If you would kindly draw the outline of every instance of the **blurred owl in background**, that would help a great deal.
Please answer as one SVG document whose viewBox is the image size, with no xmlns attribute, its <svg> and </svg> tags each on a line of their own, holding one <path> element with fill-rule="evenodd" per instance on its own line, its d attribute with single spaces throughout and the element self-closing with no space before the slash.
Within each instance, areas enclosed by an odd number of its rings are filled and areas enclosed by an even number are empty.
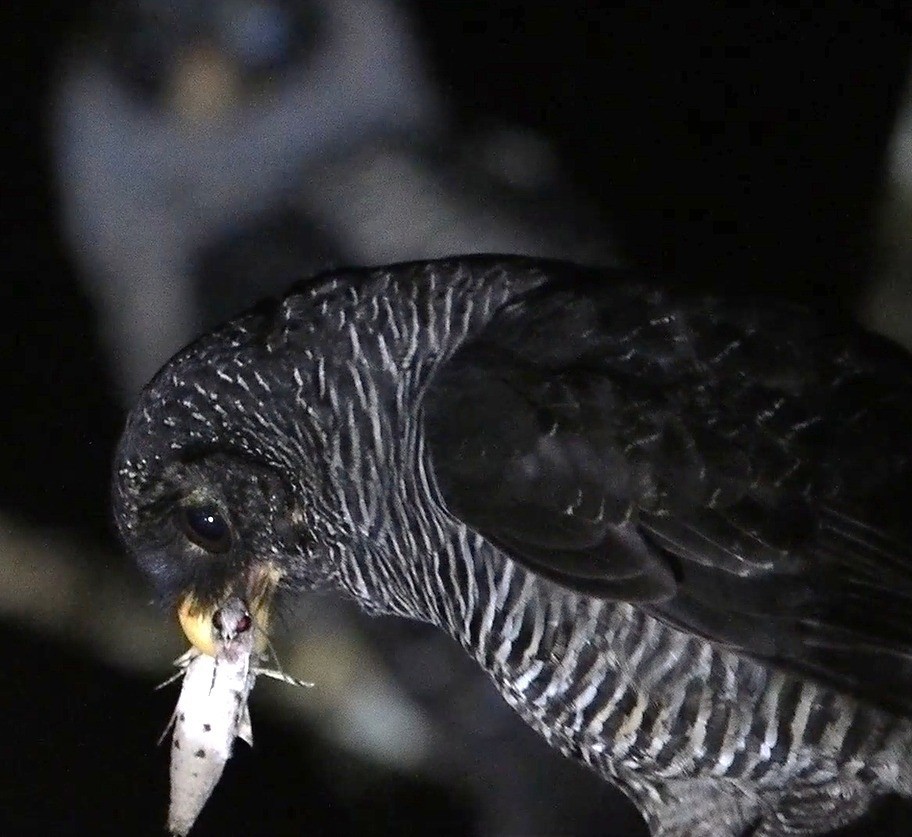
<svg viewBox="0 0 912 837">
<path fill-rule="evenodd" d="M 198 0 L 121 0 L 97 7 L 92 26 L 62 60 L 53 105 L 53 141 L 65 233 L 99 317 L 125 404 L 172 353 L 203 329 L 265 295 L 281 291 L 291 279 L 342 264 L 386 262 L 461 253 L 501 251 L 599 260 L 608 254 L 601 225 L 561 183 L 557 161 L 542 138 L 511 127 L 457 135 L 403 7 L 390 0 Z M 231 275 L 211 275 L 223 249 L 231 249 Z"/>
<path fill-rule="evenodd" d="M 886 164 L 877 224 L 877 246 L 875 257 L 873 280 L 862 304 L 860 317 L 867 326 L 895 340 L 912 350 L 912 75 L 906 81 L 905 91 L 899 102 L 899 109 L 887 147 Z"/>
<path fill-rule="evenodd" d="M 124 398 L 130 398 L 171 353 L 196 333 L 206 320 L 204 310 L 220 289 L 200 287 L 194 279 L 199 253 L 217 239 L 228 236 L 287 206 L 300 188 L 302 173 L 317 161 L 342 154 L 365 139 L 413 132 L 436 122 L 436 105 L 426 86 L 411 83 L 422 72 L 414 42 L 395 6 L 383 0 L 191 0 L 183 4 L 162 0 L 125 0 L 97 6 L 92 27 L 62 60 L 53 108 L 54 146 L 64 228 L 87 289 L 96 306 Z M 304 271 L 326 259 L 328 245 L 313 221 L 301 221 L 300 236 L 313 235 L 312 247 L 300 244 L 296 253 L 312 256 Z"/>
</svg>

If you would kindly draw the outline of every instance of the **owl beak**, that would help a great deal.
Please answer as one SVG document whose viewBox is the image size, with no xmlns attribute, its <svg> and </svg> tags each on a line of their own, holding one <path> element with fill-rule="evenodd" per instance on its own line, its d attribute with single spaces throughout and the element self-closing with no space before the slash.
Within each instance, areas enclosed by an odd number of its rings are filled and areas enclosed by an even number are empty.
<svg viewBox="0 0 912 837">
<path fill-rule="evenodd" d="M 271 606 L 275 590 L 281 574 L 272 564 L 255 566 L 248 574 L 246 589 L 240 597 L 247 607 L 253 621 L 255 633 L 254 646 L 257 652 L 265 651 Z M 239 593 L 231 589 L 214 605 L 203 605 L 189 592 L 180 600 L 177 613 L 179 623 L 191 645 L 204 654 L 215 656 L 217 651 L 216 644 L 217 632 L 213 624 L 213 617 L 226 600 Z"/>
</svg>

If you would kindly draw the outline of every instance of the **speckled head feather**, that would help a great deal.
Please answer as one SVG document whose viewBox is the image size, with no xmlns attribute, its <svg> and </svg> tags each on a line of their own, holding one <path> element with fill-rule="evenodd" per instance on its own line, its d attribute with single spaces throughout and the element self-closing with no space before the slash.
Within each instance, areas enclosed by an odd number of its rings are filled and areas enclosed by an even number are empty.
<svg viewBox="0 0 912 837">
<path fill-rule="evenodd" d="M 318 449 L 311 435 L 320 429 L 298 405 L 313 401 L 302 376 L 284 377 L 285 368 L 270 345 L 268 329 L 274 324 L 275 303 L 265 304 L 190 345 L 169 362 L 145 389 L 141 406 L 131 413 L 121 441 L 114 483 L 114 508 L 121 534 L 127 543 L 142 543 L 137 559 L 164 599 L 170 602 L 190 587 L 205 602 L 222 593 L 231 578 L 241 573 L 248 555 L 288 559 L 302 549 L 300 536 L 286 542 L 285 536 L 305 512 L 293 501 L 296 496 L 312 496 L 308 471 L 298 466 L 312 461 L 315 471 L 322 461 L 307 453 Z M 217 507 L 227 516 L 233 533 L 229 555 L 207 560 L 203 550 L 187 542 L 175 518 L 177 510 L 187 504 Z M 320 563 L 314 551 L 303 564 L 310 574 L 309 583 L 318 583 Z M 250 527 L 239 510 L 256 510 Z"/>
<path fill-rule="evenodd" d="M 340 271 L 298 283 L 279 301 L 267 301 L 183 349 L 152 380 L 130 416 L 119 447 L 114 483 L 114 511 L 120 532 L 166 602 L 190 587 L 202 600 L 211 600 L 242 567 L 246 555 L 269 555 L 297 568 L 286 580 L 290 586 L 323 587 L 339 577 L 341 556 L 363 547 L 380 510 L 381 488 L 391 489 L 393 457 L 404 452 L 410 460 L 414 453 L 397 434 L 404 433 L 414 441 L 415 426 L 394 432 L 393 425 L 410 424 L 424 379 L 446 352 L 491 311 L 492 301 L 518 280 L 531 285 L 540 280 L 539 263 L 518 258 L 524 272 L 508 275 L 497 262 L 474 258 L 454 262 L 446 280 L 426 262 L 391 269 Z M 173 555 L 188 549 L 182 534 L 169 518 L 177 504 L 212 502 L 228 515 L 244 550 L 214 562 L 200 562 L 194 545 L 178 562 Z M 359 469 L 370 482 L 372 496 L 366 499 L 354 476 Z M 355 426 L 367 407 L 371 411 L 365 428 Z"/>
</svg>

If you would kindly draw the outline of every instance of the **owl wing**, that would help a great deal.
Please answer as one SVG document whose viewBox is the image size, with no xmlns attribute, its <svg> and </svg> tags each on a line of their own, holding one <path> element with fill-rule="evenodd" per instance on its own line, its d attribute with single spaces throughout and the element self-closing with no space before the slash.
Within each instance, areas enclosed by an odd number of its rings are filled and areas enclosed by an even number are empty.
<svg viewBox="0 0 912 837">
<path fill-rule="evenodd" d="M 912 707 L 912 359 L 897 348 L 846 323 L 826 322 L 799 307 L 745 299 L 734 301 L 655 287 L 620 275 L 585 273 L 562 267 L 544 285 L 501 308 L 484 331 L 445 363 L 426 395 L 423 420 L 433 474 L 446 509 L 527 569 L 583 594 L 633 603 L 678 629 L 909 714 Z"/>
</svg>

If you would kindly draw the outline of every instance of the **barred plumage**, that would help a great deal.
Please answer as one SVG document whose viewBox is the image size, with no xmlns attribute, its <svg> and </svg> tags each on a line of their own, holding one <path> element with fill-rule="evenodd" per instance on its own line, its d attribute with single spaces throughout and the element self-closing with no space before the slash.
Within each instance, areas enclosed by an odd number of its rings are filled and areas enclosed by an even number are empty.
<svg viewBox="0 0 912 837">
<path fill-rule="evenodd" d="M 116 468 L 115 503 L 121 533 L 163 595 L 213 602 L 266 565 L 274 570 L 285 596 L 305 587 L 340 588 L 370 610 L 431 622 L 451 634 L 491 676 L 510 706 L 554 746 L 621 786 L 642 810 L 655 834 L 817 834 L 861 816 L 876 795 L 912 792 L 912 730 L 908 696 L 890 688 L 912 683 L 905 616 L 912 615 L 912 557 L 882 487 L 912 474 L 912 447 L 899 433 L 912 419 L 912 361 L 851 331 L 845 340 L 802 312 L 689 298 L 616 275 L 593 280 L 577 268 L 541 261 L 475 258 L 335 275 L 303 284 L 278 303 L 243 316 L 179 354 L 149 385 L 125 432 Z M 202 496 L 230 519 L 236 545 L 223 560 L 205 563 L 174 535 L 169 512 Z M 821 392 L 832 393 L 833 416 L 815 413 Z M 894 377 L 889 388 L 870 369 L 880 360 Z M 653 400 L 663 391 L 675 393 L 677 413 Z M 821 593 L 808 580 L 819 565 Z"/>
</svg>

